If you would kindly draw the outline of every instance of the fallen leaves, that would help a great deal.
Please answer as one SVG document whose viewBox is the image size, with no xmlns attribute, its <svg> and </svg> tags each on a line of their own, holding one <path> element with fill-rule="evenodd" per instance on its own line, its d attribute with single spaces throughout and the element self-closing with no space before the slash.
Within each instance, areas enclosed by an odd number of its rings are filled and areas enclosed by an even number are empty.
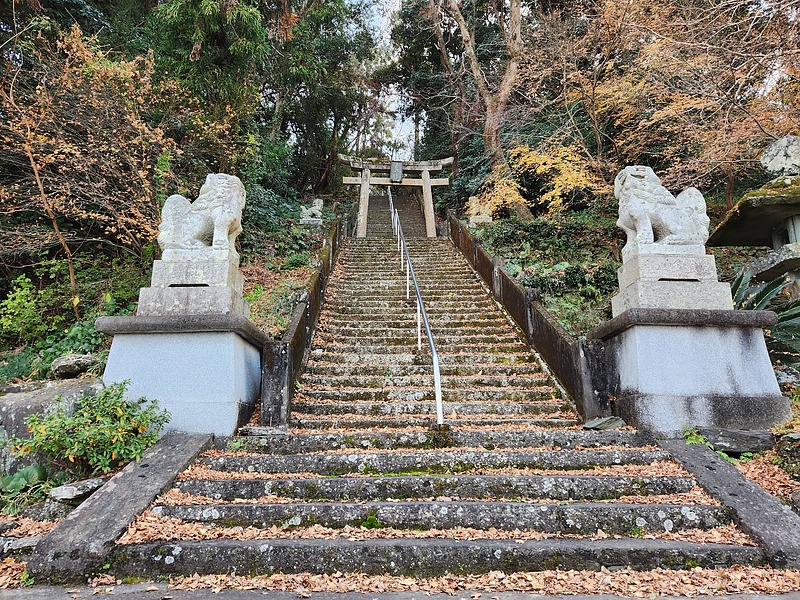
<svg viewBox="0 0 800 600">
<path fill-rule="evenodd" d="M 379 539 L 446 539 L 467 541 L 478 540 L 512 540 L 522 542 L 556 538 L 595 539 L 624 539 L 619 535 L 610 535 L 599 529 L 594 535 L 552 534 L 534 530 L 507 530 L 496 528 L 480 529 L 461 527 L 447 529 L 407 530 L 388 527 L 371 529 L 352 526 L 333 528 L 317 525 L 293 528 L 277 527 L 259 528 L 250 526 L 223 527 L 203 522 L 187 522 L 174 518 L 155 514 L 149 509 L 136 520 L 118 542 L 122 545 L 160 541 L 230 539 L 238 540 L 297 539 L 365 541 Z M 690 529 L 668 532 L 646 532 L 641 537 L 645 539 L 659 539 L 703 543 L 754 545 L 751 539 L 735 527 L 729 525 L 708 530 Z"/>
<path fill-rule="evenodd" d="M 608 594 L 646 598 L 656 595 L 695 597 L 701 595 L 722 595 L 738 593 L 761 594 L 785 593 L 800 590 L 800 570 L 774 570 L 770 568 L 736 567 L 721 569 L 703 569 L 699 567 L 687 570 L 656 569 L 649 571 L 636 571 L 631 569 L 590 571 L 553 571 L 505 573 L 494 571 L 483 575 L 465 576 L 450 575 L 426 579 L 384 575 L 371 576 L 360 573 L 308 574 L 282 574 L 254 577 L 231 575 L 199 575 L 173 580 L 171 587 L 184 590 L 217 589 L 278 590 L 306 594 L 316 592 L 355 593 L 412 592 L 453 594 L 475 590 L 472 594 L 473 599 L 480 597 L 479 592 L 537 592 L 555 595 Z"/>
<path fill-rule="evenodd" d="M 775 463 L 777 455 L 773 449 L 757 456 L 752 460 L 736 462 L 737 469 L 746 477 L 757 484 L 770 493 L 787 501 L 792 493 L 800 491 L 800 481 L 793 480 L 788 474 Z"/>
<path fill-rule="evenodd" d="M 47 534 L 57 525 L 58 521 L 38 521 L 27 518 L 15 518 L 16 527 L 3 533 L 4 536 L 21 538 L 23 537 L 42 536 Z"/>
<path fill-rule="evenodd" d="M 0 589 L 6 589 L 18 587 L 21 585 L 21 581 L 22 575 L 26 567 L 26 562 L 21 562 L 9 557 L 0 561 Z"/>
<path fill-rule="evenodd" d="M 557 475 L 572 476 L 620 476 L 643 477 L 692 477 L 682 466 L 671 461 L 656 461 L 650 464 L 640 465 L 631 464 L 625 465 L 596 466 L 591 468 L 570 470 L 548 469 L 533 469 L 508 467 L 500 468 L 478 468 L 458 474 L 465 475 L 495 475 L 516 476 Z M 195 463 L 178 475 L 178 480 L 226 480 L 231 479 L 244 480 L 248 479 L 275 480 L 315 479 L 321 476 L 312 472 L 296 473 L 278 473 L 219 471 L 202 464 Z M 361 473 L 348 473 L 341 477 L 358 478 L 374 477 L 377 475 Z"/>
</svg>

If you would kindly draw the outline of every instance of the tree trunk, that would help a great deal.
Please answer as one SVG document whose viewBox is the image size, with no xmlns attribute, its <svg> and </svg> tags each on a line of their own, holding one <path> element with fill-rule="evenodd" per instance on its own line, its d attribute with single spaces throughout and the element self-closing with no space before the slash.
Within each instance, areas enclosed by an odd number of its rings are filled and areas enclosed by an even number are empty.
<svg viewBox="0 0 800 600">
<path fill-rule="evenodd" d="M 467 94 L 460 74 L 456 72 L 448 53 L 443 31 L 441 16 L 441 11 L 434 0 L 429 0 L 437 42 L 440 64 L 447 73 L 448 81 L 455 90 L 455 94 L 453 110 L 453 122 L 450 128 L 451 146 L 454 158 L 453 173 L 457 173 L 457 157 L 462 135 L 466 125 L 465 120 L 465 107 L 467 103 Z"/>
<path fill-rule="evenodd" d="M 282 124 L 285 105 L 285 101 L 283 93 L 280 89 L 276 91 L 274 113 L 270 125 L 268 136 L 269 141 L 273 143 L 276 141 L 280 132 Z"/>
<path fill-rule="evenodd" d="M 504 160 L 504 152 L 502 147 L 500 134 L 507 106 L 517 78 L 522 47 L 521 38 L 521 0 L 509 0 L 507 22 L 500 7 L 496 12 L 497 22 L 503 33 L 508 57 L 500 84 L 496 91 L 492 93 L 476 54 L 474 41 L 467 23 L 458 5 L 458 0 L 447 0 L 449 10 L 458 25 L 467 62 L 474 78 L 477 90 L 484 107 L 484 124 L 482 136 L 485 156 L 492 167 L 502 164 Z M 511 205 L 512 210 L 520 221 L 529 222 L 533 220 L 533 216 L 529 208 L 519 200 Z"/>
</svg>

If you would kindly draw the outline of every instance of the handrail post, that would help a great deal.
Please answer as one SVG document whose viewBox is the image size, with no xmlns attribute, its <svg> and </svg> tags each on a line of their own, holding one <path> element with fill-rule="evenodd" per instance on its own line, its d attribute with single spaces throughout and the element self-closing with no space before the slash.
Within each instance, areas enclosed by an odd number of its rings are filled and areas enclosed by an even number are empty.
<svg viewBox="0 0 800 600">
<path fill-rule="evenodd" d="M 422 320 L 420 316 L 420 306 L 418 303 L 418 351 L 421 351 L 421 326 Z"/>
</svg>

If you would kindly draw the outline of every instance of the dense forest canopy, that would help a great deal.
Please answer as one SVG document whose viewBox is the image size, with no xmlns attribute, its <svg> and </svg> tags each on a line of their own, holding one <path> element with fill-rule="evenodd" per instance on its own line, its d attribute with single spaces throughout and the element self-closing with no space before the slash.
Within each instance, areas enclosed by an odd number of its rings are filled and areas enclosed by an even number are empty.
<svg viewBox="0 0 800 600">
<path fill-rule="evenodd" d="M 173 0 L 166 2 L 119 0 L 113 2 L 16 0 L 4 3 L 0 13 L 4 67 L 2 94 L 2 158 L 0 188 L 4 200 L 3 255 L 13 260 L 9 252 L 31 253 L 56 244 L 66 247 L 89 240 L 101 240 L 140 254 L 153 236 L 160 201 L 173 191 L 192 193 L 209 171 L 227 171 L 243 177 L 256 204 L 305 192 L 327 190 L 338 151 L 347 151 L 355 130 L 375 113 L 380 93 L 371 85 L 369 67 L 376 49 L 366 3 L 353 0 L 274 2 L 255 0 Z"/>
<path fill-rule="evenodd" d="M 400 54 L 386 77 L 407 88 L 407 114 L 424 117 L 423 157 L 452 153 L 460 157 L 454 205 L 479 188 L 482 203 L 494 209 L 507 206 L 523 217 L 517 206 L 524 204 L 536 213 L 571 205 L 583 205 L 606 186 L 624 164 L 650 164 L 672 188 L 691 185 L 726 195 L 729 203 L 738 185 L 759 172 L 755 159 L 770 141 L 800 129 L 800 4 L 796 0 L 652 1 L 615 0 L 574 2 L 507 0 L 404 0 L 392 35 Z"/>
<path fill-rule="evenodd" d="M 208 172 L 226 172 L 240 176 L 248 192 L 242 250 L 246 257 L 290 256 L 294 265 L 307 264 L 313 235 L 296 227 L 298 204 L 309 196 L 335 189 L 338 152 L 385 153 L 386 136 L 363 134 L 370 123 L 385 121 L 383 90 L 371 77 L 379 61 L 371 3 L 363 0 L 6 0 L 0 2 L 0 49 L 3 63 L 0 93 L 0 346 L 8 349 L 49 339 L 48 352 L 65 336 L 75 338 L 67 350 L 94 348 L 99 340 L 91 324 L 97 314 L 129 310 L 157 252 L 156 237 L 161 205 L 168 195 L 178 192 L 193 199 Z"/>
<path fill-rule="evenodd" d="M 616 240 L 610 183 L 624 165 L 640 163 L 652 166 L 671 190 L 694 185 L 709 196 L 711 212 L 719 214 L 744 190 L 767 179 L 756 161 L 762 149 L 780 136 L 800 133 L 800 2 L 796 0 L 578 0 L 401 0 L 391 20 L 390 41 L 376 33 L 388 17 L 370 0 L 3 0 L 0 4 L 0 47 L 4 68 L 0 85 L 0 282 L 0 338 L 6 347 L 61 331 L 96 314 L 130 306 L 157 250 L 154 242 L 162 201 L 175 191 L 193 198 L 208 171 L 238 174 L 248 191 L 242 249 L 246 257 L 305 251 L 309 241 L 294 226 L 298 201 L 308 195 L 341 192 L 338 152 L 384 157 L 396 151 L 397 113 L 418 127 L 413 153 L 418 160 L 455 156 L 452 185 L 437 196 L 438 207 L 513 216 L 523 224 L 550 218 L 546 226 L 531 228 L 520 252 L 539 261 L 544 271 L 530 271 L 530 281 L 543 286 L 571 251 L 552 251 L 543 231 L 575 231 L 574 240 L 609 247 L 603 258 L 581 254 L 582 270 L 574 279 L 604 298 L 613 280 Z M 497 239 L 520 241 L 518 235 L 500 228 Z"/>
</svg>

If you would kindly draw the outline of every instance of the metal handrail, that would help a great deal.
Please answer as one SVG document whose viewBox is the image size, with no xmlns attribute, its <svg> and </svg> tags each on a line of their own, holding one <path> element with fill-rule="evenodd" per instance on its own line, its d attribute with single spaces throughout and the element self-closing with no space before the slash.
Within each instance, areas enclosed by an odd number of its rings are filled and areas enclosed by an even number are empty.
<svg viewBox="0 0 800 600">
<path fill-rule="evenodd" d="M 416 296 L 417 308 L 417 333 L 418 351 L 422 348 L 421 327 L 424 323 L 426 334 L 431 351 L 433 367 L 437 425 L 443 426 L 443 412 L 440 369 L 438 356 L 429 322 L 422 299 L 419 286 L 408 250 L 399 217 L 398 211 L 394 208 L 392 196 L 390 187 L 387 187 L 390 212 L 392 220 L 393 231 L 397 238 L 398 249 L 400 256 L 400 263 L 401 271 L 405 269 L 406 277 L 406 298 L 410 300 L 410 282 L 413 281 Z"/>
</svg>

